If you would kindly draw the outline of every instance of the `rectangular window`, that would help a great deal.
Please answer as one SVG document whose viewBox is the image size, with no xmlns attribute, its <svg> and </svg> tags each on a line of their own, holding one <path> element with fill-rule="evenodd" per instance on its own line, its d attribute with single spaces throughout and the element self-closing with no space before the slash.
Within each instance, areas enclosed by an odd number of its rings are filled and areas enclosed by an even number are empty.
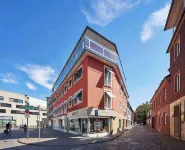
<svg viewBox="0 0 185 150">
<path fill-rule="evenodd" d="M 119 128 L 121 128 L 121 119 L 119 119 Z"/>
<path fill-rule="evenodd" d="M 105 66 L 104 69 L 104 85 L 107 86 L 112 87 L 112 69 L 109 68 Z"/>
<path fill-rule="evenodd" d="M 47 116 L 47 113 L 44 113 L 41 115 L 46 116 Z"/>
<path fill-rule="evenodd" d="M 65 85 L 64 88 L 64 94 L 68 93 L 67 92 L 67 85 Z"/>
<path fill-rule="evenodd" d="M 167 98 L 166 93 L 166 89 L 164 89 L 164 100 L 168 99 Z"/>
<path fill-rule="evenodd" d="M 175 76 L 175 92 L 178 92 L 180 89 L 180 72 L 178 72 Z"/>
<path fill-rule="evenodd" d="M 77 92 L 74 96 L 74 103 L 75 105 L 81 103 L 83 99 L 83 93 L 81 89 L 79 92 Z"/>
<path fill-rule="evenodd" d="M 3 102 L 4 98 L 3 96 L 2 96 L 0 96 L 0 100 L 2 100 Z"/>
<path fill-rule="evenodd" d="M 64 113 L 68 112 L 67 111 L 67 101 L 64 101 Z"/>
<path fill-rule="evenodd" d="M 180 41 L 178 41 L 174 46 L 174 60 L 176 60 L 180 53 Z"/>
<path fill-rule="evenodd" d="M 39 115 L 39 113 L 37 112 L 30 112 L 31 115 Z"/>
<path fill-rule="evenodd" d="M 72 97 L 73 96 L 69 97 L 68 102 L 68 108 L 72 107 Z"/>
<path fill-rule="evenodd" d="M 20 112 L 22 111 L 15 110 L 11 110 L 11 114 L 24 114 Z"/>
<path fill-rule="evenodd" d="M 3 107 L 9 107 L 10 109 L 11 105 L 12 104 L 4 103 L 0 103 L 0 106 Z"/>
<path fill-rule="evenodd" d="M 19 103 L 23 103 L 23 100 L 11 98 L 9 98 L 9 101 L 12 102 Z"/>
<path fill-rule="evenodd" d="M 83 74 L 82 70 L 82 66 L 80 69 L 78 69 L 74 75 L 74 80 L 75 84 L 82 76 L 82 72 Z"/>
<path fill-rule="evenodd" d="M 0 113 L 6 113 L 6 109 L 0 109 Z"/>
<path fill-rule="evenodd" d="M 24 109 L 24 106 L 22 105 L 16 105 L 16 108 L 23 109 Z"/>
<path fill-rule="evenodd" d="M 161 105 L 162 100 L 161 95 L 159 97 L 159 102 Z"/>
<path fill-rule="evenodd" d="M 111 109 L 112 109 L 112 99 L 106 92 L 105 90 L 104 94 L 105 92 L 104 97 L 104 108 Z M 111 92 L 112 93 L 111 91 L 107 91 L 107 92 Z"/>
<path fill-rule="evenodd" d="M 167 123 L 167 116 L 165 112 L 164 113 L 164 125 L 168 124 Z"/>
<path fill-rule="evenodd" d="M 68 82 L 68 88 L 69 90 L 72 86 L 72 80 L 71 78 Z"/>
<path fill-rule="evenodd" d="M 121 100 L 119 104 L 120 109 L 122 109 L 122 105 Z"/>
</svg>

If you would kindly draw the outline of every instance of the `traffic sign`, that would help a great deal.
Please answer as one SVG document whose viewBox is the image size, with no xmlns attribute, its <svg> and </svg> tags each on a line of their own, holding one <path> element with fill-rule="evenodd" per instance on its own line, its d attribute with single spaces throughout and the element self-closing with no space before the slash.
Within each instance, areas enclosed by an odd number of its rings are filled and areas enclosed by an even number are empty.
<svg viewBox="0 0 185 150">
<path fill-rule="evenodd" d="M 25 110 L 25 114 L 29 114 L 30 113 L 29 110 Z"/>
<path fill-rule="evenodd" d="M 29 118 L 31 116 L 29 114 L 25 114 L 25 118 Z"/>
<path fill-rule="evenodd" d="M 98 116 L 98 110 L 95 110 L 95 116 Z"/>
<path fill-rule="evenodd" d="M 24 109 L 27 110 L 34 110 L 36 108 L 33 106 L 29 106 L 28 105 L 24 106 Z"/>
</svg>

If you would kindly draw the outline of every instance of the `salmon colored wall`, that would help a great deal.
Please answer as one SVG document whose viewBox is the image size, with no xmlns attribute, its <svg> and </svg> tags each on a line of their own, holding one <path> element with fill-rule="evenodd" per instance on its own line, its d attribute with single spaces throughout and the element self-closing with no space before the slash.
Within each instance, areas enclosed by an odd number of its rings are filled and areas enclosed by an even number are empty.
<svg viewBox="0 0 185 150">
<path fill-rule="evenodd" d="M 123 111 L 119 109 L 119 101 L 121 100 L 125 107 L 127 107 L 127 101 L 125 100 L 123 100 L 123 96 L 120 93 L 120 89 L 118 80 L 116 76 L 117 75 L 113 75 L 112 82 L 112 88 L 104 86 L 104 66 L 111 68 L 111 67 L 104 63 L 93 58 L 89 56 L 88 57 L 88 107 L 100 108 L 103 109 L 104 107 L 104 89 L 112 90 L 112 93 L 115 95 L 116 99 L 111 100 L 113 101 L 112 105 L 115 110 L 120 113 L 123 114 Z M 111 71 L 115 72 L 114 70 Z"/>
<path fill-rule="evenodd" d="M 53 106 L 54 109 L 56 107 L 66 100 L 68 100 L 69 97 L 72 96 L 81 89 L 83 89 L 83 99 L 82 103 L 80 103 L 74 106 L 74 103 L 71 108 L 68 108 L 68 105 L 67 108 L 67 112 L 69 112 L 80 109 L 86 107 L 87 107 L 87 65 L 88 59 L 87 56 L 77 68 L 71 76 L 69 77 L 68 78 L 67 82 L 63 84 L 62 85 L 55 93 L 54 95 L 56 95 L 60 92 L 59 91 L 63 89 L 66 84 L 67 84 L 67 93 L 60 98 Z M 78 70 L 81 65 L 82 67 L 82 69 L 83 75 L 79 81 L 77 81 L 74 85 L 74 81 L 73 77 L 74 73 Z M 72 82 L 72 86 L 69 90 L 68 87 L 68 80 L 72 78 L 73 79 Z M 60 115 L 58 116 L 63 116 L 61 115 Z M 65 115 L 64 113 L 63 115 Z"/>
</svg>

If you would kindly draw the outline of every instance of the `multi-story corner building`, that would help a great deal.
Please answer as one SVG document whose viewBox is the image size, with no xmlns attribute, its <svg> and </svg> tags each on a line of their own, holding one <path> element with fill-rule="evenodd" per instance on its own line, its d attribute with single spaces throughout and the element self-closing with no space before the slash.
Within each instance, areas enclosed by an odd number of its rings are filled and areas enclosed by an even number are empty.
<svg viewBox="0 0 185 150">
<path fill-rule="evenodd" d="M 170 114 L 169 110 L 170 100 L 169 95 L 167 94 L 169 91 L 168 86 L 169 88 L 170 80 L 170 75 L 168 75 L 162 80 L 159 86 L 151 100 L 152 106 L 152 115 L 152 127 L 161 132 L 168 134 L 170 133 L 170 129 L 169 118 Z"/>
<path fill-rule="evenodd" d="M 41 115 L 40 121 L 44 121 L 47 119 L 46 102 L 46 101 L 41 100 L 25 95 L 15 93 L 4 91 L 0 91 L 0 127 L 5 127 L 8 122 L 11 122 L 14 127 L 16 127 L 26 123 L 27 125 L 27 120 L 25 117 L 25 111 L 24 106 L 29 104 L 30 106 L 34 106 L 35 108 L 41 105 L 40 117 Z M 30 110 L 29 125 L 29 127 L 37 127 L 39 118 L 39 112 L 36 108 L 35 110 Z"/>
<path fill-rule="evenodd" d="M 86 27 L 60 74 L 58 78 L 53 87 L 53 93 L 48 101 L 48 113 L 49 123 L 53 128 L 73 133 L 78 133 L 83 134 L 88 136 L 92 136 L 97 132 L 101 135 L 114 134 L 126 127 L 127 123 L 129 110 L 127 109 L 128 95 L 122 75 L 122 68 L 120 67 L 120 63 L 118 51 L 116 45 L 112 42 L 89 27 Z M 98 114 L 94 112 L 98 109 Z"/>
<path fill-rule="evenodd" d="M 148 127 L 152 127 L 152 120 L 151 111 L 152 113 L 151 109 L 149 109 L 146 114 L 146 124 Z"/>
<path fill-rule="evenodd" d="M 152 100 L 152 123 L 155 128 L 162 132 L 169 133 L 173 137 L 185 140 L 185 0 L 172 0 L 172 2 L 171 7 L 169 12 L 164 30 L 174 29 L 173 30 L 173 35 L 169 45 L 167 51 L 170 55 L 170 66 L 169 70 L 170 74 L 167 78 L 160 86 L 158 92 L 156 93 L 155 94 Z M 157 94 L 163 91 L 167 97 L 163 96 L 164 102 L 160 104 L 160 98 L 156 98 L 156 100 L 154 97 L 158 97 Z M 161 121 L 163 125 L 160 125 Z"/>
</svg>

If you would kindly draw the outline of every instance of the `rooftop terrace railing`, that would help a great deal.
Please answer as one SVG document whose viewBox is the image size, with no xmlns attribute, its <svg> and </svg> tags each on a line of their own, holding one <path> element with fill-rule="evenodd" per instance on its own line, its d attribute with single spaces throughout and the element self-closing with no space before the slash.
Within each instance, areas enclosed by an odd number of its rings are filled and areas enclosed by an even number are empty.
<svg viewBox="0 0 185 150">
<path fill-rule="evenodd" d="M 64 80 L 73 67 L 81 56 L 85 50 L 87 50 L 109 61 L 119 66 L 120 60 L 119 62 L 119 58 L 117 54 L 118 53 L 116 53 L 112 51 L 100 44 L 90 38 L 86 36 L 84 36 L 79 43 L 76 48 L 73 52 L 67 63 L 64 67 L 63 70 L 59 76 L 54 86 L 54 92 L 57 89 Z"/>
</svg>

